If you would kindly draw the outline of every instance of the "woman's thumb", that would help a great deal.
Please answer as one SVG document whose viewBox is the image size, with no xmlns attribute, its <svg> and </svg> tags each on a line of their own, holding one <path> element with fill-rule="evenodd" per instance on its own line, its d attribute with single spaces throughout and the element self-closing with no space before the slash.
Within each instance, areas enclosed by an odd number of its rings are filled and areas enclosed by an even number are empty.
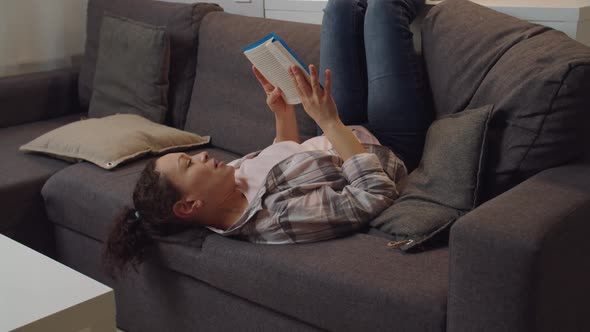
<svg viewBox="0 0 590 332">
<path fill-rule="evenodd" d="M 280 95 L 281 97 L 281 91 L 279 87 L 277 85 L 271 93 L 271 101 L 276 101 L 276 100 Z"/>
</svg>

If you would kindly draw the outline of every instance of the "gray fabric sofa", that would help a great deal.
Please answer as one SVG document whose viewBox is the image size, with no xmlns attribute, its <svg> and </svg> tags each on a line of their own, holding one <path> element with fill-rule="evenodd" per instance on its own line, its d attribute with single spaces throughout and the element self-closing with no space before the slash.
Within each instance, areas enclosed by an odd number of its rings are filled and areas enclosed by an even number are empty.
<svg viewBox="0 0 590 332">
<path fill-rule="evenodd" d="M 194 230 L 160 240 L 138 272 L 116 282 L 105 276 L 100 269 L 100 253 L 108 225 L 123 205 L 130 205 L 132 188 L 146 160 L 134 161 L 109 172 L 84 162 L 72 165 L 42 156 L 22 154 L 16 150 L 22 144 L 48 130 L 77 119 L 87 110 L 78 104 L 77 68 L 0 79 L 0 150 L 4 162 L 0 163 L 0 203 L 4 212 L 1 231 L 116 289 L 118 327 L 128 331 L 319 331 L 590 331 L 590 284 L 590 240 L 590 167 L 588 153 L 590 118 L 590 49 L 551 29 L 518 20 L 463 0 L 448 0 L 432 9 L 422 23 L 422 51 L 437 117 L 494 102 L 497 111 L 491 127 L 486 169 L 482 177 L 486 202 L 458 220 L 429 250 L 411 254 L 388 248 L 389 236 L 374 229 L 343 238 L 312 244 L 282 246 L 258 245 L 219 236 L 208 231 Z M 170 125 L 213 138 L 206 150 L 214 157 L 226 162 L 268 145 L 274 138 L 273 123 L 241 47 L 273 31 L 289 42 L 305 62 L 318 64 L 320 26 L 212 12 L 200 22 L 195 79 L 186 117 L 178 116 Z M 298 118 L 303 137 L 315 135 L 314 123 L 300 111 Z"/>
</svg>

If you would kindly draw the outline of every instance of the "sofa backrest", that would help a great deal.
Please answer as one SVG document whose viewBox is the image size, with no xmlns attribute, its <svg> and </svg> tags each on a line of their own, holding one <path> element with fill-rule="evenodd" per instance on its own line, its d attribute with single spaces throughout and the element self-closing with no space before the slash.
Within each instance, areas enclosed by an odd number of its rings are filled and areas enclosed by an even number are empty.
<svg viewBox="0 0 590 332">
<path fill-rule="evenodd" d="M 192 90 L 197 59 L 196 54 L 198 47 L 198 33 L 201 20 L 208 13 L 214 11 L 223 11 L 219 5 L 205 3 L 189 4 L 147 0 L 89 0 L 87 11 L 87 25 L 85 51 L 78 83 L 80 104 L 84 108 L 88 108 L 91 98 L 95 70 L 98 54 L 100 31 L 103 16 L 105 12 L 137 21 L 154 25 L 166 27 L 166 32 L 170 39 L 170 60 L 168 110 L 166 118 L 166 123 L 177 128 L 183 128 Z"/>
<path fill-rule="evenodd" d="M 239 154 L 244 154 L 261 149 L 271 144 L 275 135 L 274 117 L 265 102 L 266 95 L 251 71 L 251 64 L 243 54 L 242 48 L 274 32 L 288 44 L 304 63 L 319 64 L 320 26 L 315 25 L 235 15 L 222 12 L 216 12 L 206 15 L 201 24 L 199 36 L 198 64 L 196 70 L 196 78 L 186 121 L 185 130 L 203 135 L 210 135 L 212 145 Z M 299 127 L 302 139 L 316 135 L 316 126 L 299 105 L 296 110 Z"/>
<path fill-rule="evenodd" d="M 483 198 L 488 199 L 503 192 L 536 173 L 548 168 L 580 160 L 584 154 L 589 142 L 587 134 L 590 128 L 590 48 L 553 29 L 514 18 L 466 0 L 447 0 L 432 9 L 424 19 L 422 30 L 423 54 L 430 83 L 435 110 L 437 117 L 489 104 L 495 104 L 495 110 L 489 130 L 486 168 L 483 175 Z"/>
</svg>

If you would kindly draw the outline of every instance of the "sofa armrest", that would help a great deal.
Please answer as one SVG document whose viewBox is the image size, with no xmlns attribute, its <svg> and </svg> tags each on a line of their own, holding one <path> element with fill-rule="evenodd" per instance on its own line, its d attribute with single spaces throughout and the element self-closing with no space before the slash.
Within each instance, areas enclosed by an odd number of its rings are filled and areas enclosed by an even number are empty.
<svg viewBox="0 0 590 332">
<path fill-rule="evenodd" d="M 69 68 L 0 78 L 0 128 L 52 118 L 71 113 L 80 112 L 78 101 L 77 84 L 79 68 Z"/>
<path fill-rule="evenodd" d="M 590 331 L 590 281 L 590 164 L 578 164 L 550 169 L 540 173 L 505 193 L 487 202 L 458 220 L 451 230 L 449 266 L 450 275 L 447 331 Z"/>
</svg>

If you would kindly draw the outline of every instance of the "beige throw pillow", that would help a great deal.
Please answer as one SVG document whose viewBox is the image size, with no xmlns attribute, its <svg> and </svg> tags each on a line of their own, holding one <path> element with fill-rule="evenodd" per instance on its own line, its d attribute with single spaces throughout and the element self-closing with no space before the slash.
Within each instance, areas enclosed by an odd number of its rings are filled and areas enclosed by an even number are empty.
<svg viewBox="0 0 590 332">
<path fill-rule="evenodd" d="M 149 153 L 158 154 L 190 148 L 209 143 L 210 137 L 198 135 L 155 123 L 140 116 L 132 114 L 118 114 L 101 118 L 81 120 L 61 127 L 51 131 L 20 147 L 21 151 L 45 153 L 55 157 L 69 161 L 75 161 L 86 160 L 106 169 L 111 169 L 122 163 L 139 157 Z"/>
</svg>

